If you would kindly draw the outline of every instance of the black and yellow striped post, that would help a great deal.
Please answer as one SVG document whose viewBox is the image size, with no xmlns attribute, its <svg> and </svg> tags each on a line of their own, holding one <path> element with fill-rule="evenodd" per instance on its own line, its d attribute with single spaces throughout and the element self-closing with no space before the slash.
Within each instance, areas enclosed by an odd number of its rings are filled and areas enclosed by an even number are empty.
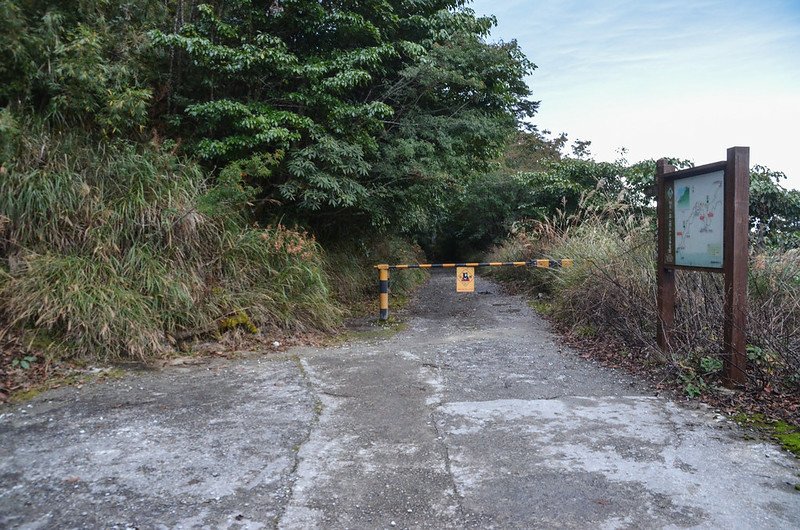
<svg viewBox="0 0 800 530">
<path fill-rule="evenodd" d="M 389 294 L 389 270 L 390 266 L 386 264 L 377 265 L 379 272 L 379 290 L 380 320 L 384 321 L 388 320 L 389 310 L 388 300 Z"/>
<path fill-rule="evenodd" d="M 533 266 L 539 268 L 565 268 L 572 267 L 573 263 L 573 259 L 562 259 L 558 260 L 546 259 L 535 259 L 535 260 L 511 262 L 475 262 L 453 263 L 431 264 L 399 264 L 395 265 L 383 264 L 379 264 L 375 266 L 379 273 L 380 321 L 388 320 L 389 308 L 389 270 L 393 269 L 398 270 L 420 268 L 424 269 L 433 268 L 480 267 L 510 266 L 519 267 Z"/>
</svg>

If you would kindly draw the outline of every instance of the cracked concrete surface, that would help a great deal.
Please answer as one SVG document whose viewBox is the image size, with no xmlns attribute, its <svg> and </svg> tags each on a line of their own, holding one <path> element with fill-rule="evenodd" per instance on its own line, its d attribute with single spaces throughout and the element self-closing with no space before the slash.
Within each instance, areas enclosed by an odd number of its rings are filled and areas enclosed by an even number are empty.
<svg viewBox="0 0 800 530">
<path fill-rule="evenodd" d="M 234 363 L 218 363 L 163 372 L 135 374 L 116 382 L 53 391 L 28 404 L 0 409 L 0 528 L 85 528 L 179 526 L 183 527 L 206 526 L 270 527 L 282 512 L 291 487 L 291 470 L 295 467 L 296 449 L 307 437 L 314 422 L 313 394 L 294 361 L 253 359 Z"/>
<path fill-rule="evenodd" d="M 292 357 L 257 358 L 134 375 L 121 381 L 47 393 L 29 404 L 0 408 L 0 528 L 163 527 L 287 528 L 588 528 L 800 528 L 800 467 L 795 459 L 770 444 L 746 439 L 736 426 L 701 407 L 688 408 L 652 395 L 634 379 L 577 357 L 551 335 L 546 324 L 519 299 L 505 295 L 495 285 L 478 278 L 479 293 L 455 295 L 451 273 L 435 275 L 408 311 L 409 329 L 391 338 L 344 344 L 336 348 L 295 350 Z"/>
</svg>

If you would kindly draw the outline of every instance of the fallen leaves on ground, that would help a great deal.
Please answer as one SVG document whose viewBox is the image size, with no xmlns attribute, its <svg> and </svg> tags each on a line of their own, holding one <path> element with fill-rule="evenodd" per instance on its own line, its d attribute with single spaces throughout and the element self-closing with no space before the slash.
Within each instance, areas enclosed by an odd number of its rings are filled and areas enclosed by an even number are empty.
<svg viewBox="0 0 800 530">
<path fill-rule="evenodd" d="M 634 351 L 618 342 L 608 339 L 579 337 L 563 326 L 549 318 L 567 345 L 578 351 L 581 358 L 600 362 L 604 366 L 625 370 L 649 382 L 650 386 L 658 391 L 667 393 L 679 401 L 699 400 L 715 409 L 730 415 L 743 413 L 749 415 L 759 414 L 770 420 L 782 420 L 800 426 L 800 395 L 787 390 L 780 390 L 767 385 L 762 388 L 751 382 L 745 389 L 734 391 L 712 385 L 698 397 L 694 398 L 687 397 L 674 366 L 658 361 L 655 352 Z"/>
<path fill-rule="evenodd" d="M 24 392 L 45 381 L 59 371 L 60 367 L 57 363 L 48 362 L 42 353 L 33 351 L 26 347 L 18 337 L 6 336 L 0 341 L 0 403 L 8 402 L 14 394 Z M 25 358 L 30 360 L 26 363 L 19 362 Z"/>
<path fill-rule="evenodd" d="M 43 391 L 69 385 L 79 387 L 93 378 L 102 377 L 113 369 L 116 365 L 86 367 L 85 363 L 66 360 L 57 361 L 25 344 L 19 336 L 7 335 L 0 341 L 0 404 L 9 402 L 18 396 L 31 392 Z M 262 332 L 256 335 L 237 330 L 226 334 L 218 340 L 183 344 L 183 351 L 172 352 L 172 356 L 154 358 L 146 366 L 153 368 L 165 368 L 205 364 L 214 358 L 231 359 L 246 353 L 269 354 L 284 352 L 295 346 L 320 346 L 331 335 L 316 331 L 292 331 L 262 328 Z M 27 357 L 36 357 L 31 362 L 19 363 Z M 138 368 L 142 363 L 135 363 Z"/>
</svg>

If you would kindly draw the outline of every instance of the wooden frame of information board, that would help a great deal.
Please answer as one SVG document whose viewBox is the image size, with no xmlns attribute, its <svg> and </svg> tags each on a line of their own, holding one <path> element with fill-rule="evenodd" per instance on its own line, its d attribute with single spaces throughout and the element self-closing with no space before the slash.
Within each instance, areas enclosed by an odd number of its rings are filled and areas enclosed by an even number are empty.
<svg viewBox="0 0 800 530">
<path fill-rule="evenodd" d="M 662 351 L 669 351 L 674 324 L 676 293 L 675 270 L 686 270 L 723 273 L 725 294 L 723 335 L 724 347 L 724 378 L 727 386 L 743 386 L 746 381 L 746 340 L 749 210 L 749 147 L 733 147 L 727 150 L 727 160 L 679 171 L 664 159 L 658 160 L 656 171 L 657 199 L 658 245 L 657 268 L 657 299 L 659 315 L 657 326 L 657 340 Z M 683 258 L 676 243 L 684 234 L 686 224 L 677 217 L 680 190 L 686 191 L 686 202 L 690 202 L 689 186 L 675 190 L 682 183 L 700 182 L 701 178 L 719 173 L 723 175 L 721 194 L 722 218 L 721 250 L 717 248 L 717 241 L 711 229 L 705 230 L 704 239 L 710 258 L 700 266 L 691 264 L 692 258 Z M 688 209 L 689 215 L 708 216 L 710 206 L 703 211 L 701 203 L 699 210 Z M 705 202 L 710 205 L 712 200 L 707 194 Z M 714 258 L 718 253 L 721 261 Z"/>
</svg>

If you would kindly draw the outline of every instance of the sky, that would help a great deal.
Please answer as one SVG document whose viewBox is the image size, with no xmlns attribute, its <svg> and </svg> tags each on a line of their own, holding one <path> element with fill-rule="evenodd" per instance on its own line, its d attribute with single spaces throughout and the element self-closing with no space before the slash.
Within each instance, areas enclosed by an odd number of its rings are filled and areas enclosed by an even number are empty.
<svg viewBox="0 0 800 530">
<path fill-rule="evenodd" d="M 660 0 L 475 0 L 468 5 L 480 15 L 495 14 L 498 23 L 489 40 L 516 41 L 537 68 L 527 80 L 535 99 L 542 102 L 533 122 L 542 130 L 568 134 L 570 140 L 591 140 L 590 149 L 596 160 L 613 161 L 619 157 L 620 148 L 625 148 L 628 162 L 670 156 L 691 160 L 697 165 L 724 160 L 728 146 L 750 146 L 750 165 L 760 164 L 788 175 L 782 186 L 800 189 L 800 0 Z"/>
</svg>

